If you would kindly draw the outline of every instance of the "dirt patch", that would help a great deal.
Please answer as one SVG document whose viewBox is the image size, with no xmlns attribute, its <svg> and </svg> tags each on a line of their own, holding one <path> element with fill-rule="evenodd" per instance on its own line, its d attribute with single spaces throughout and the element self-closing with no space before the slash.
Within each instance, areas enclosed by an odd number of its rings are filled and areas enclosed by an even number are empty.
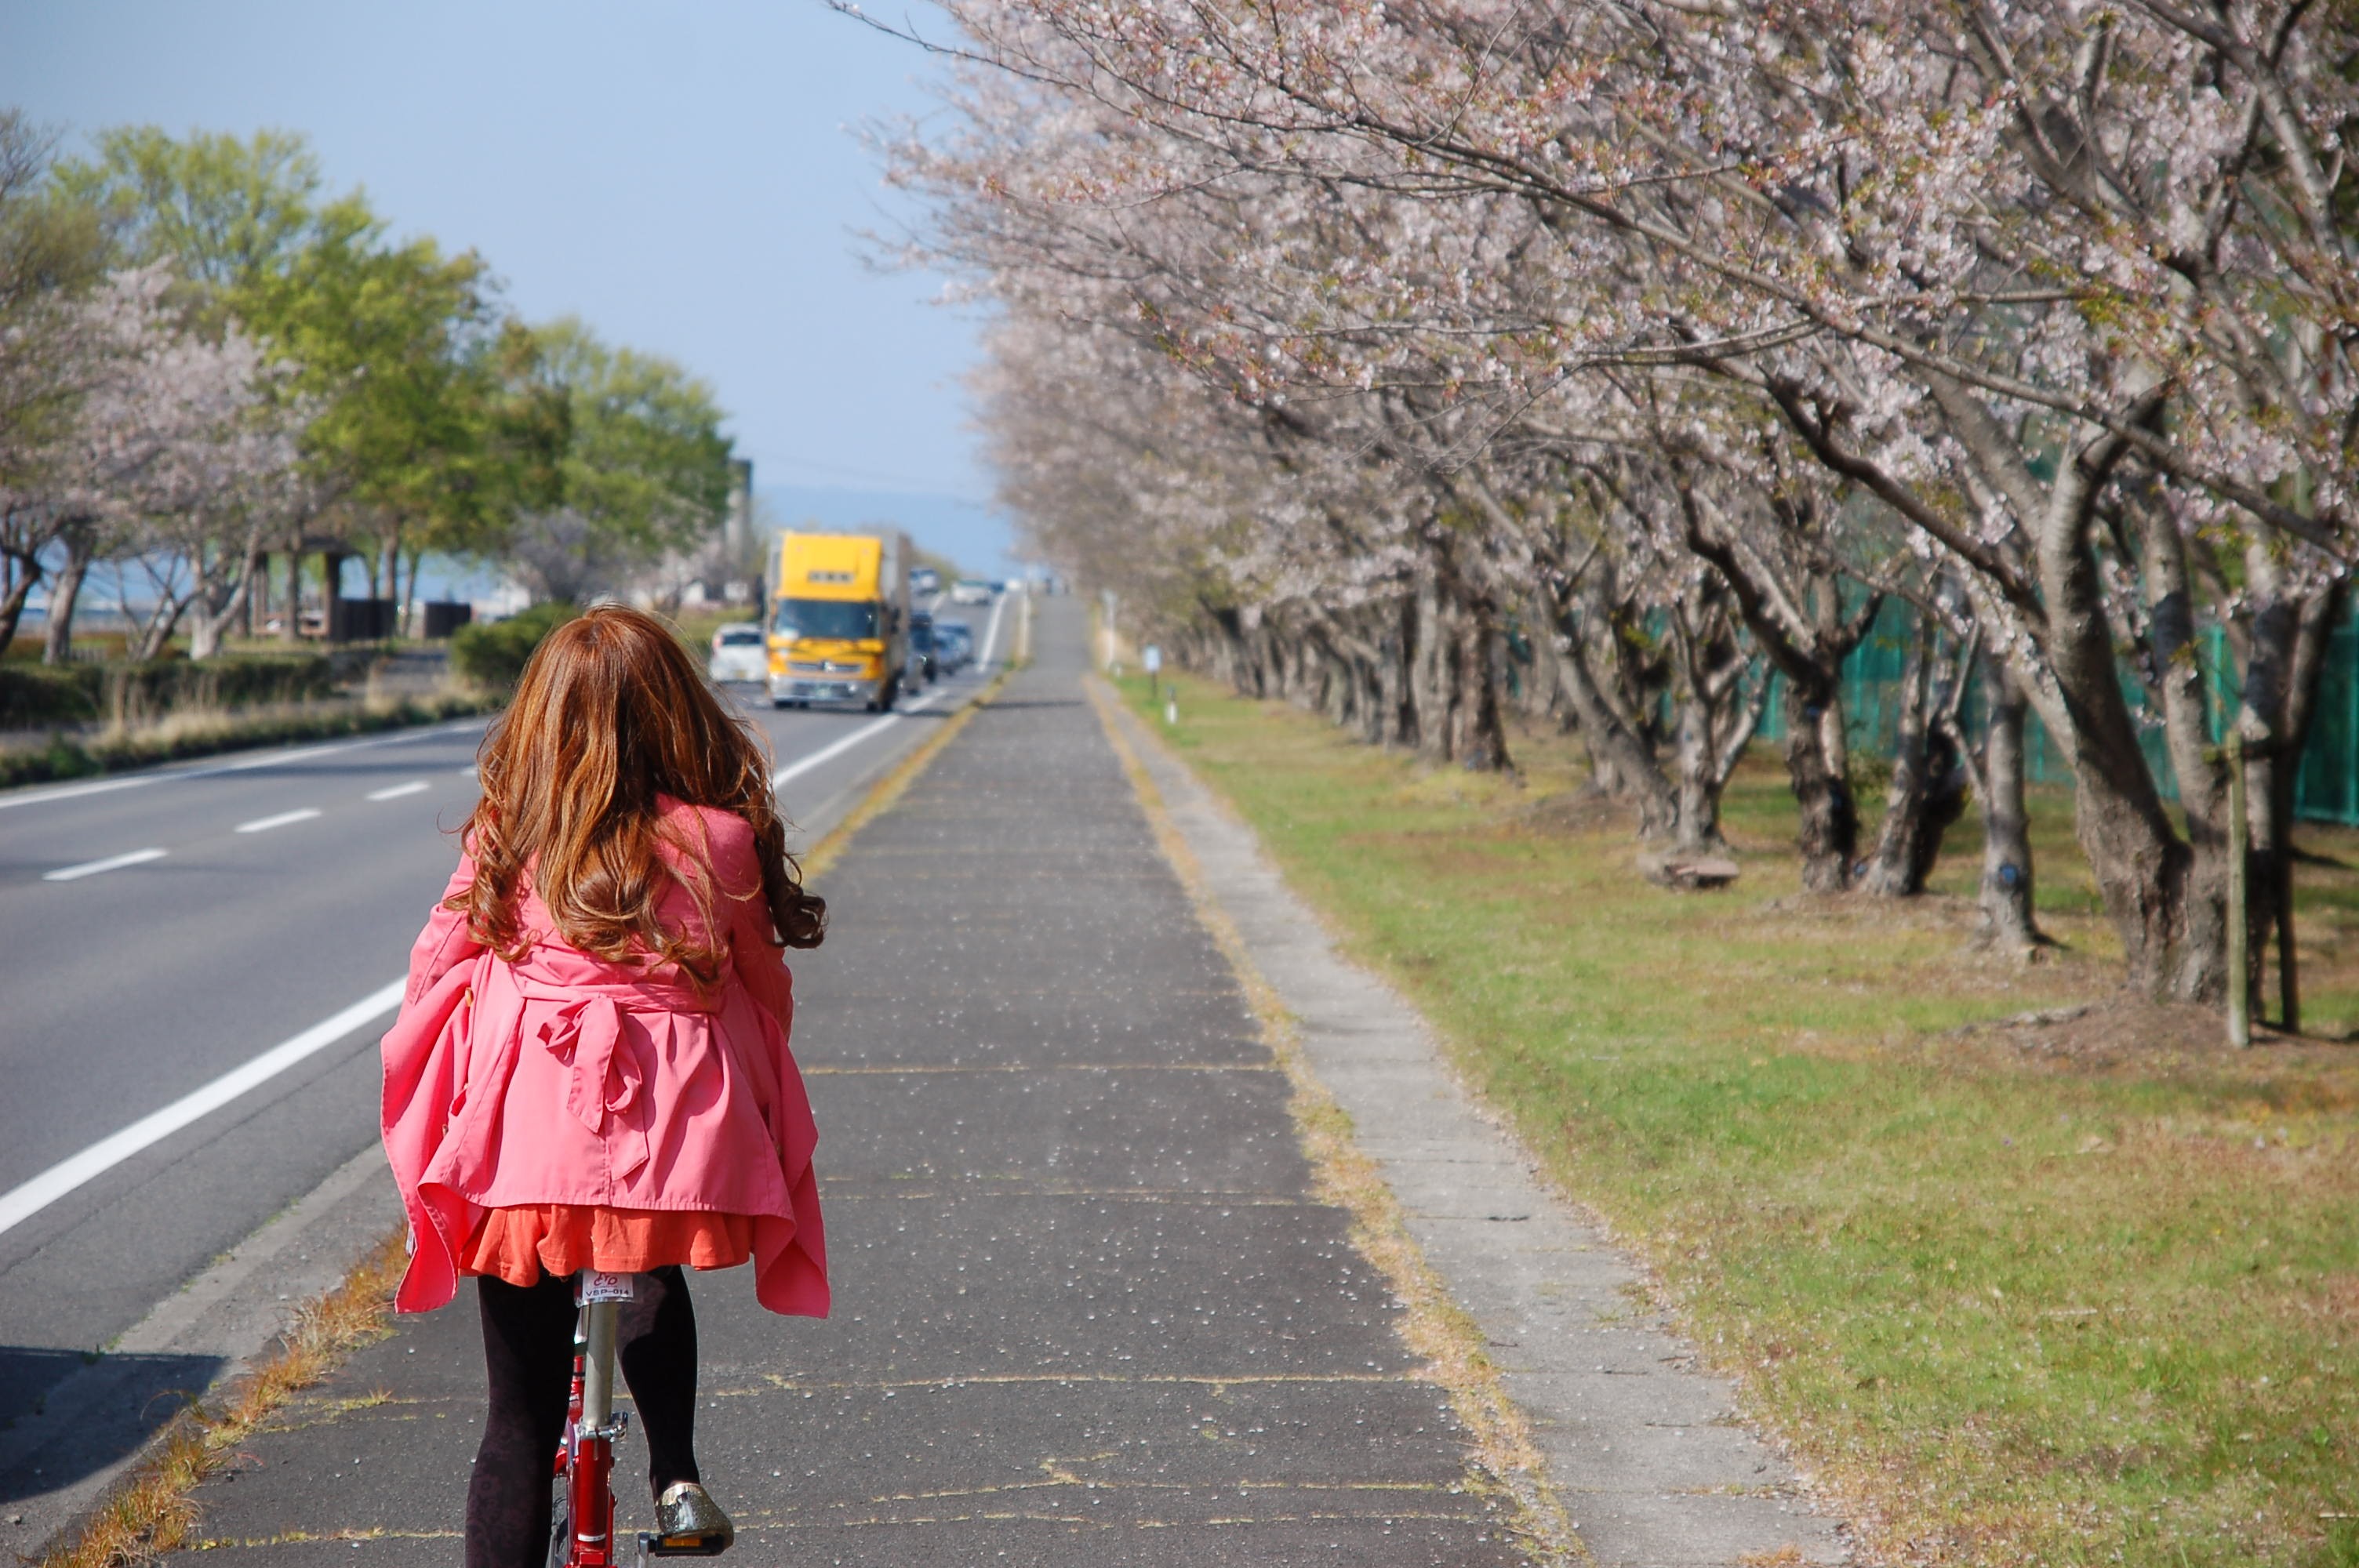
<svg viewBox="0 0 2359 1568">
<path fill-rule="evenodd" d="M 1507 817 L 1513 824 L 1533 833 L 1547 835 L 1584 835 L 1610 829 L 1636 833 L 1636 811 L 1630 804 L 1593 789 L 1587 788 L 1553 794 L 1516 808 Z"/>
<path fill-rule="evenodd" d="M 2265 1062 L 2271 1065 L 2347 1064 L 2359 1059 L 2359 1048 L 2351 1042 L 2290 1034 L 2256 1024 L 2250 1051 L 2239 1051 L 2227 1044 L 2223 1016 L 2217 1009 L 2191 1004 L 2156 1002 L 2124 993 L 2075 1005 L 2023 1013 L 1953 1031 L 1953 1037 L 1976 1037 L 2005 1044 L 2029 1056 L 2096 1067 L 2161 1059 L 2211 1060 L 2218 1065 Z"/>
</svg>

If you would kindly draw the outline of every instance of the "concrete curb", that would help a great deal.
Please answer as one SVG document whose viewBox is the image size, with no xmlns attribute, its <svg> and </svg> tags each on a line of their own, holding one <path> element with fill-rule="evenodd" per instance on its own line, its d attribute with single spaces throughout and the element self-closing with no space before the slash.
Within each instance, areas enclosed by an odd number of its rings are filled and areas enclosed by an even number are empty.
<svg viewBox="0 0 2359 1568">
<path fill-rule="evenodd" d="M 216 1363 L 204 1387 L 187 1390 L 197 1400 L 255 1370 L 270 1353 L 299 1307 L 334 1290 L 385 1241 L 402 1217 L 381 1149 L 373 1143 L 155 1307 L 101 1357 L 52 1389 L 41 1412 L 0 1433 L 0 1473 L 16 1473 L 54 1454 L 61 1470 L 73 1470 L 75 1455 L 102 1448 L 148 1424 L 127 1385 L 131 1357 L 173 1357 Z M 56 1547 L 154 1448 L 150 1439 L 64 1487 L 16 1499 L 5 1509 L 5 1549 L 36 1561 Z"/>
<path fill-rule="evenodd" d="M 1212 897 L 1243 938 L 1254 967 L 1296 1020 L 1306 1060 L 1353 1123 L 1357 1140 L 1397 1196 L 1410 1235 L 1485 1337 L 1485 1348 L 1545 1454 L 1550 1487 L 1601 1568 L 1729 1568 L 1750 1561 L 1837 1564 L 1853 1561 L 1845 1527 L 1813 1509 L 1801 1477 L 1741 1420 L 1731 1384 L 1700 1370 L 1698 1354 L 1645 1302 L 1642 1269 L 1541 1182 L 1536 1162 L 1449 1069 L 1437 1039 L 1412 1007 L 1380 979 L 1340 957 L 1316 914 L 1287 887 L 1251 828 L 1221 803 L 1156 732 L 1116 698 L 1103 707 L 1118 717 Z"/>
</svg>

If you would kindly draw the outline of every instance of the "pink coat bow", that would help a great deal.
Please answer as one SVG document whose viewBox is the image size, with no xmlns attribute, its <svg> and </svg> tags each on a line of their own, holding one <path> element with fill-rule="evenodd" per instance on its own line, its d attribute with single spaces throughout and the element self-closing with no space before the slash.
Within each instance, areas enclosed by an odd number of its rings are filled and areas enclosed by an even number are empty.
<svg viewBox="0 0 2359 1568">
<path fill-rule="evenodd" d="M 607 1135 L 609 1118 L 624 1118 L 639 1102 L 646 1076 L 636 1051 L 626 1047 L 622 1037 L 624 1011 L 610 995 L 595 994 L 574 999 L 541 1023 L 538 1033 L 541 1044 L 571 1067 L 567 1108 L 593 1134 Z M 649 1156 L 644 1129 L 634 1129 L 639 1136 L 623 1139 L 625 1158 L 614 1173 L 626 1180 L 645 1164 Z"/>
</svg>

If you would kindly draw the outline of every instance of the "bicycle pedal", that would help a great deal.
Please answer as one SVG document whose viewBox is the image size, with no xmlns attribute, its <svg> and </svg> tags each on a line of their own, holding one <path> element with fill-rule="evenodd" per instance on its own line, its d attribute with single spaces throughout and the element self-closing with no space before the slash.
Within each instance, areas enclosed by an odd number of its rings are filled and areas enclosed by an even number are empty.
<svg viewBox="0 0 2359 1568">
<path fill-rule="evenodd" d="M 685 1556 L 708 1557 L 720 1555 L 732 1543 L 732 1535 L 720 1531 L 666 1535 L 642 1531 L 637 1536 L 641 1558 Z"/>
</svg>

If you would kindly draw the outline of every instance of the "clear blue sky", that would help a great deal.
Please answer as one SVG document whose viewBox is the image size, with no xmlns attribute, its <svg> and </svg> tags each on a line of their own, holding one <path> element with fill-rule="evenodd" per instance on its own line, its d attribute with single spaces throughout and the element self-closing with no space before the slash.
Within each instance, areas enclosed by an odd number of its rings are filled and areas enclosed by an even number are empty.
<svg viewBox="0 0 2359 1568">
<path fill-rule="evenodd" d="M 975 355 L 973 321 L 930 303 L 940 279 L 874 271 L 853 231 L 890 223 L 892 198 L 853 128 L 875 118 L 932 112 L 928 58 L 808 0 L 717 0 L 691 5 L 409 0 L 397 6 L 289 0 L 0 0 L 0 97 L 60 132 L 69 152 L 85 133 L 124 122 L 236 132 L 277 127 L 310 135 L 335 189 L 360 186 L 397 229 L 482 253 L 527 319 L 577 312 L 609 340 L 670 356 L 713 384 L 764 491 L 861 491 L 983 502 L 990 487 L 973 457 L 959 376 Z"/>
</svg>

